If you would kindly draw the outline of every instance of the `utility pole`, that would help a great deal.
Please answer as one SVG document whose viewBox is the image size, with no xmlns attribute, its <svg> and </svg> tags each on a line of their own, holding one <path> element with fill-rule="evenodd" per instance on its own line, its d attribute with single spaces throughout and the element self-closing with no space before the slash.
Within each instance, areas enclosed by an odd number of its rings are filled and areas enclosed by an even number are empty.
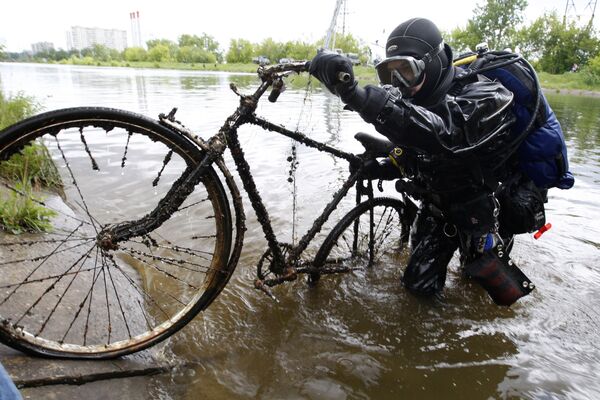
<svg viewBox="0 0 600 400">
<path fill-rule="evenodd" d="M 595 12 L 597 3 L 597 0 L 589 0 L 588 3 L 587 7 L 588 7 L 592 10 L 592 14 L 589 21 L 588 26 L 588 30 L 592 29 L 593 25 L 593 21 L 595 16 Z"/>
<path fill-rule="evenodd" d="M 569 16 L 575 16 L 578 20 L 583 16 L 581 13 L 577 15 L 577 12 L 574 0 L 567 0 L 563 17 L 563 25 L 567 26 L 566 25 Z M 587 4 L 584 8 L 584 10 L 590 9 L 591 13 L 591 16 L 589 20 L 587 25 L 587 29 L 591 29 L 593 26 L 593 21 L 595 16 L 595 12 L 597 4 L 597 0 L 588 0 Z"/>
<path fill-rule="evenodd" d="M 334 12 L 326 37 L 324 47 L 325 50 L 331 50 L 335 45 L 335 33 L 337 22 L 338 17 L 343 4 L 346 0 L 336 0 L 336 4 Z"/>
<path fill-rule="evenodd" d="M 576 12 L 575 3 L 574 5 L 574 0 L 567 0 L 566 2 L 565 11 L 563 17 L 563 25 L 566 25 L 567 17 L 570 8 L 572 8 L 574 12 Z"/>
</svg>

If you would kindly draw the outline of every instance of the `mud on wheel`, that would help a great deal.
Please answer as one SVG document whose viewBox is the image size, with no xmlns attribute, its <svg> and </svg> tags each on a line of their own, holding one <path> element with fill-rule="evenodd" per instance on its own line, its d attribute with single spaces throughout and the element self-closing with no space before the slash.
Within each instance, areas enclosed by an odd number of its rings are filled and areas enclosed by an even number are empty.
<svg viewBox="0 0 600 400">
<path fill-rule="evenodd" d="M 410 226 L 414 214 L 402 200 L 381 197 L 366 201 L 359 204 L 341 219 L 327 236 L 315 257 L 314 266 L 318 271 L 309 275 L 309 281 L 317 282 L 322 274 L 341 272 L 370 267 L 377 267 L 379 264 L 389 262 L 398 255 L 407 244 Z"/>
<path fill-rule="evenodd" d="M 231 218 L 224 190 L 214 171 L 208 168 L 190 195 L 167 220 L 151 231 L 114 242 L 107 227 L 127 221 L 137 221 L 159 207 L 167 192 L 203 158 L 202 152 L 190 142 L 151 119 L 124 111 L 102 108 L 75 108 L 44 113 L 8 128 L 0 133 L 0 203 L 38 215 L 38 221 L 1 219 L 0 235 L 0 340 L 20 350 L 46 356 L 80 358 L 110 358 L 140 350 L 168 337 L 182 327 L 213 300 L 226 283 L 232 272 L 226 269 L 231 243 Z"/>
</svg>

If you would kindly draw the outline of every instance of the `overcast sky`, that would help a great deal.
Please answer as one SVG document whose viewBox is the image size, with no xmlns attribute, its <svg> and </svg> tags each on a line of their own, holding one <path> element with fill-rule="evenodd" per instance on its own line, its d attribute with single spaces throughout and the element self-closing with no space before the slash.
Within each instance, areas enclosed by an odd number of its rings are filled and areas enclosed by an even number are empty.
<svg viewBox="0 0 600 400">
<path fill-rule="evenodd" d="M 73 26 L 112 28 L 126 30 L 131 41 L 129 12 L 139 10 L 143 41 L 155 38 L 166 38 L 174 40 L 182 33 L 197 34 L 205 32 L 214 37 L 223 48 L 227 47 L 231 38 L 244 38 L 254 42 L 259 42 L 268 37 L 281 41 L 296 39 L 312 41 L 324 36 L 332 17 L 336 0 L 305 0 L 301 1 L 251 0 L 238 1 L 228 0 L 191 1 L 175 0 L 162 1 L 120 0 L 83 1 L 58 0 L 44 1 L 21 0 L 8 0 L 3 3 L 0 18 L 0 42 L 10 51 L 31 50 L 31 43 L 43 41 L 52 42 L 56 48 L 66 48 L 66 32 Z M 345 24 L 347 30 L 369 43 L 384 42 L 387 35 L 397 24 L 410 17 L 421 16 L 431 19 L 442 29 L 449 30 L 457 26 L 464 26 L 477 4 L 477 0 L 444 1 L 422 0 L 412 1 L 390 0 L 347 0 Z M 541 15 L 547 10 L 555 9 L 562 16 L 567 0 L 530 0 L 525 16 L 530 20 Z M 577 13 L 583 14 L 587 21 L 591 13 L 588 0 L 574 0 Z M 343 19 L 341 15 L 337 26 L 342 24 Z M 600 26 L 596 17 L 595 26 Z"/>
</svg>

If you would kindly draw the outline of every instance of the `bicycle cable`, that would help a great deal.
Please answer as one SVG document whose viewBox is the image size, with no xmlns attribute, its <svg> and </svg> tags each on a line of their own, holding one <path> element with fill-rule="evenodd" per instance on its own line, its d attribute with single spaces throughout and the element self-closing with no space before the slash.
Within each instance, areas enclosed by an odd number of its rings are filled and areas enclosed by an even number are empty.
<svg viewBox="0 0 600 400">
<path fill-rule="evenodd" d="M 297 224 L 297 192 L 296 173 L 298 165 L 297 141 L 291 138 L 291 155 L 286 159 L 290 163 L 290 167 L 288 181 L 292 186 L 292 245 L 296 245 L 297 241 L 297 232 L 296 228 Z M 304 100 L 303 100 L 295 130 L 299 131 L 300 126 L 306 106 L 311 94 L 312 82 L 310 75 L 305 88 Z"/>
</svg>

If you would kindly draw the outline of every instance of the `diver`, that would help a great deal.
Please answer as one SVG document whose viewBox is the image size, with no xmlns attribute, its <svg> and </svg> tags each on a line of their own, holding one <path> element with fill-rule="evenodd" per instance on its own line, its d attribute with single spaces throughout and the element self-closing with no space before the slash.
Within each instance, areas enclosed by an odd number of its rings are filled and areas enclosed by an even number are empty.
<svg viewBox="0 0 600 400">
<path fill-rule="evenodd" d="M 524 138 L 529 139 L 531 131 L 551 123 L 560 126 L 539 90 L 529 95 L 524 111 L 531 111 L 525 121 L 514 93 L 502 84 L 502 79 L 491 79 L 477 72 L 476 64 L 488 59 L 500 60 L 505 66 L 519 59 L 502 53 L 491 53 L 472 63 L 474 68 L 454 67 L 452 49 L 444 42 L 439 30 L 433 22 L 423 18 L 413 18 L 402 23 L 391 32 L 386 44 L 386 58 L 375 66 L 381 86 L 368 85 L 360 88 L 355 80 L 351 62 L 341 55 L 320 51 L 311 62 L 309 72 L 340 98 L 347 108 L 356 112 L 401 150 L 384 161 L 367 162 L 362 174 L 367 178 L 400 177 L 398 183 L 409 182 L 416 191 L 421 206 L 411 228 L 410 243 L 411 254 L 402 278 L 404 286 L 414 294 L 431 295 L 439 293 L 445 285 L 447 266 L 457 249 L 466 272 L 485 288 L 496 303 L 509 305 L 532 290 L 534 286 L 508 257 L 515 233 L 534 232 L 545 225 L 544 205 L 546 188 L 553 186 L 572 187 L 565 150 L 561 166 L 551 166 L 558 177 L 550 184 L 534 182 L 523 166 L 524 161 L 519 158 Z M 516 75 L 536 76 L 518 64 Z M 552 132 L 564 144 L 562 132 Z M 555 163 L 553 154 L 549 162 Z"/>
</svg>

